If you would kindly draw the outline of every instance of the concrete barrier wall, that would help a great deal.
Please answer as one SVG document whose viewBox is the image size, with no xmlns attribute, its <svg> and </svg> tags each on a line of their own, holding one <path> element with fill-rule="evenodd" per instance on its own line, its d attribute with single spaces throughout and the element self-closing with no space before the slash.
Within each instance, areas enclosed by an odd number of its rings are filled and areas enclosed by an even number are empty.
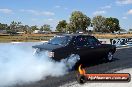
<svg viewBox="0 0 132 87">
<path fill-rule="evenodd" d="M 115 39 L 97 39 L 104 44 L 110 44 L 118 46 L 122 46 L 120 45 L 124 46 L 122 45 L 127 45 L 128 42 L 132 42 L 132 38 L 119 38 Z"/>
<path fill-rule="evenodd" d="M 124 45 L 128 42 L 132 42 L 132 38 L 121 38 L 117 39 L 110 39 L 111 44 L 116 45 Z"/>
</svg>

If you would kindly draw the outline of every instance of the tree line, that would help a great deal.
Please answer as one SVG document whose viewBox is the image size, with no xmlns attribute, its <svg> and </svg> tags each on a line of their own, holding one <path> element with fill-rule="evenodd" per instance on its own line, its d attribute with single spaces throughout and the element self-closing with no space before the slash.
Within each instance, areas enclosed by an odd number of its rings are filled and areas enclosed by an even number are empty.
<svg viewBox="0 0 132 87">
<path fill-rule="evenodd" d="M 65 20 L 63 20 L 59 21 L 56 27 L 55 31 L 60 32 L 68 32 L 72 33 L 77 31 L 78 30 L 83 30 L 85 32 L 89 30 L 89 27 L 93 27 L 93 30 L 91 31 L 95 32 L 108 33 L 112 33 L 122 30 L 120 27 L 119 20 L 117 18 L 109 17 L 104 17 L 100 15 L 96 16 L 92 18 L 89 17 L 80 11 L 75 11 L 71 13 L 71 15 L 69 19 L 69 23 Z M 0 23 L 0 27 L 1 31 L 3 29 L 10 33 L 11 32 L 16 32 L 21 31 L 27 33 L 31 33 L 35 30 L 46 31 L 52 31 L 51 28 L 52 27 L 48 24 L 46 24 L 42 25 L 39 29 L 38 26 L 34 25 L 35 26 L 24 25 L 20 22 L 16 22 L 14 21 L 12 22 L 10 23 L 12 24 L 8 24 L 10 25 Z"/>
<path fill-rule="evenodd" d="M 70 22 L 68 23 L 67 24 L 66 20 L 59 21 L 58 25 L 56 27 L 56 31 L 63 32 L 69 31 L 71 32 L 75 32 L 79 29 L 84 30 L 82 31 L 87 31 L 88 29 L 88 27 L 93 27 L 93 31 L 96 32 L 109 33 L 113 33 L 120 30 L 121 29 L 119 24 L 119 20 L 116 18 L 111 17 L 107 18 L 100 15 L 96 16 L 91 19 L 86 15 L 79 11 L 76 11 L 72 12 L 70 19 Z"/>
<path fill-rule="evenodd" d="M 18 32 L 23 32 L 27 34 L 27 33 L 30 34 L 34 31 L 36 30 L 45 31 L 51 31 L 51 26 L 47 24 L 42 25 L 39 29 L 37 25 L 32 26 L 26 25 L 24 25 L 20 22 L 12 21 L 9 25 L 0 23 L 0 30 L 6 30 L 8 34 L 9 33 L 14 34 Z"/>
</svg>

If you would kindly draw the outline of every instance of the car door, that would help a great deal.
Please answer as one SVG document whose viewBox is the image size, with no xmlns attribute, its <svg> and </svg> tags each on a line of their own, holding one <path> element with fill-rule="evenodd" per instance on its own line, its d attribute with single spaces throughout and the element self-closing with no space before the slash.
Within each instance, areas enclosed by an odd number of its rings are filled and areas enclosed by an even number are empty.
<svg viewBox="0 0 132 87">
<path fill-rule="evenodd" d="M 95 37 L 92 36 L 88 38 L 89 46 L 94 50 L 94 54 L 96 54 L 92 57 L 97 58 L 102 58 L 103 55 L 105 50 L 103 46 L 101 44 Z"/>
<path fill-rule="evenodd" d="M 88 40 L 87 42 L 87 37 L 85 36 L 78 36 L 75 41 L 76 41 L 75 47 L 77 54 L 79 54 L 81 56 L 81 60 L 86 61 L 92 58 L 93 58 L 94 54 L 94 49 L 90 46 L 89 45 Z"/>
</svg>

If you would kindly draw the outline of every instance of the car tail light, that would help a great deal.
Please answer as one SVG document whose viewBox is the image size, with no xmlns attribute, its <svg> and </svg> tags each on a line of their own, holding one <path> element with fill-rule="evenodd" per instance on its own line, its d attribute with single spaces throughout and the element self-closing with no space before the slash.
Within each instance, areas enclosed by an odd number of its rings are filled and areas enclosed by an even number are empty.
<svg viewBox="0 0 132 87">
<path fill-rule="evenodd" d="M 48 52 L 48 57 L 54 57 L 54 52 Z"/>
</svg>

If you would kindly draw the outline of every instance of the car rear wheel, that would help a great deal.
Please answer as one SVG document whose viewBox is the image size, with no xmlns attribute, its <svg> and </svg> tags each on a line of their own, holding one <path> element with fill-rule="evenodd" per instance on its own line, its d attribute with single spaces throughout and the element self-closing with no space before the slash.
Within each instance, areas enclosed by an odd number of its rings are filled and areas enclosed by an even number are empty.
<svg viewBox="0 0 132 87">
<path fill-rule="evenodd" d="M 107 54 L 106 58 L 105 56 L 106 61 L 109 61 L 107 62 L 112 61 L 113 57 L 113 54 L 110 50 Z"/>
<path fill-rule="evenodd" d="M 74 70 L 75 68 L 75 66 L 77 66 L 79 59 L 80 61 L 80 56 L 77 54 L 71 54 L 67 59 L 65 63 L 66 63 L 67 68 L 70 70 Z"/>
<path fill-rule="evenodd" d="M 83 84 L 86 83 L 87 79 L 84 75 L 77 75 L 77 81 L 79 84 Z"/>
</svg>

